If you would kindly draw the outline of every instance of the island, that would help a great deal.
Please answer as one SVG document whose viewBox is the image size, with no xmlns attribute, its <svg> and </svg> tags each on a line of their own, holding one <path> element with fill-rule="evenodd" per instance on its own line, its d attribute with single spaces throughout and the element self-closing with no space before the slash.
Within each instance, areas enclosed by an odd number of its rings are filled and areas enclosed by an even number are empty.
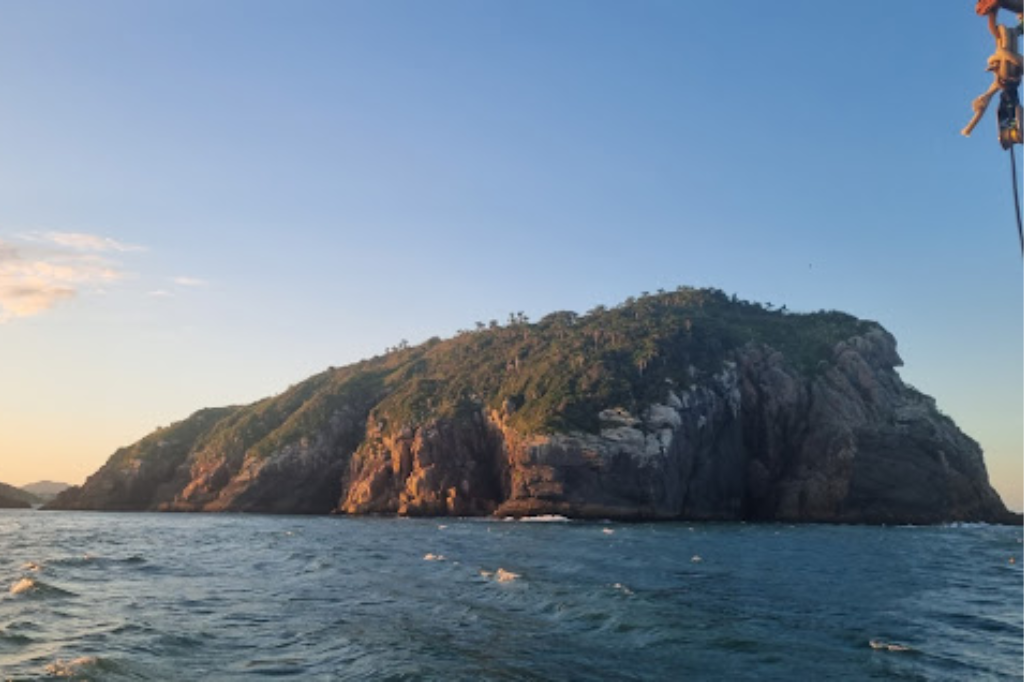
<svg viewBox="0 0 1024 682">
<path fill-rule="evenodd" d="M 523 312 L 413 346 L 403 341 L 375 358 L 322 372 L 255 404 L 205 409 L 117 451 L 81 486 L 65 490 L 44 508 L 51 509 L 437 516 L 520 516 L 556 514 L 574 518 L 604 519 L 859 523 L 1019 522 L 991 487 L 980 447 L 937 408 L 934 400 L 902 381 L 895 338 L 879 324 L 834 311 L 803 313 L 738 299 L 719 290 L 683 287 L 633 297 L 613 307 L 598 306 L 584 314 L 558 310 L 533 323 Z"/>
</svg>

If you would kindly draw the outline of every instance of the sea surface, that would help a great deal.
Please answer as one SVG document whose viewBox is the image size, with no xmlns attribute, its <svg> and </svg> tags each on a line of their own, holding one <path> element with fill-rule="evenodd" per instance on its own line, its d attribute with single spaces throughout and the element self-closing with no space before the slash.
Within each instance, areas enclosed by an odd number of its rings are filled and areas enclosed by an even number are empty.
<svg viewBox="0 0 1024 682">
<path fill-rule="evenodd" d="M 4 511 L 0 513 L 0 679 L 155 680 L 243 680 L 273 677 L 322 680 L 1021 680 L 1023 647 L 1022 528 L 973 525 L 937 527 L 857 527 L 724 524 L 648 524 L 232 515 L 193 515 Z"/>
</svg>

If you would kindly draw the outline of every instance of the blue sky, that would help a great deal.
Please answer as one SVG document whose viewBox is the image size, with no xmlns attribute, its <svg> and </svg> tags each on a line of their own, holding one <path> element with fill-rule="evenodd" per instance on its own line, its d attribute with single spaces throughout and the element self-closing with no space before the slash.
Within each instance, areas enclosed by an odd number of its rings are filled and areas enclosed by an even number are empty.
<svg viewBox="0 0 1024 682">
<path fill-rule="evenodd" d="M 991 111 L 970 140 L 958 135 L 990 77 L 984 70 L 992 39 L 970 2 L 861 3 L 644 1 L 124 2 L 0 2 L 0 290 L 0 479 L 19 484 L 44 477 L 79 482 L 118 447 L 205 406 L 247 402 L 273 394 L 323 368 L 371 356 L 404 338 L 414 343 L 521 310 L 535 318 L 556 309 L 581 310 L 679 284 L 707 286 L 796 310 L 839 309 L 883 323 L 899 340 L 904 379 L 937 398 L 939 407 L 982 444 L 994 483 L 1010 505 L 1021 509 L 1024 326 L 1021 259 L 1014 224 L 1008 157 L 996 144 Z"/>
</svg>

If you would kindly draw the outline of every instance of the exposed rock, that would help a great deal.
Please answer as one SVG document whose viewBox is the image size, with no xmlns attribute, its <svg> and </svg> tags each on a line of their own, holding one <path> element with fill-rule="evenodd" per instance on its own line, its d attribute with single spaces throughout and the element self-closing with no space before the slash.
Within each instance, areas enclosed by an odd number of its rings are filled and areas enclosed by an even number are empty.
<svg viewBox="0 0 1024 682">
<path fill-rule="evenodd" d="M 376 421 L 370 420 L 366 441 L 352 458 L 341 510 L 347 513 L 396 513 L 406 515 L 478 515 L 492 512 L 503 495 L 504 466 L 499 454 L 503 445 L 499 436 L 479 413 L 460 423 L 440 419 L 415 428 L 404 427 L 394 436 L 387 436 Z"/>
<path fill-rule="evenodd" d="M 482 332 L 477 345 L 461 340 L 431 342 L 351 367 L 328 371 L 254 406 L 206 410 L 117 452 L 84 486 L 63 492 L 48 508 L 428 515 L 558 515 L 593 518 L 762 520 L 873 523 L 1014 520 L 989 484 L 980 448 L 924 395 L 903 383 L 895 369 L 901 364 L 893 337 L 877 325 L 824 313 L 811 334 L 797 316 L 755 311 L 712 293 L 669 321 L 634 363 L 620 346 L 601 355 L 603 313 L 571 343 L 563 341 L 581 322 L 558 323 L 547 342 L 528 324 Z M 705 308 L 714 305 L 729 315 L 753 315 L 754 322 L 772 325 L 763 337 L 737 341 L 753 324 L 714 327 Z M 652 313 L 650 298 L 614 319 L 634 321 Z M 551 363 L 546 369 L 524 379 L 524 373 L 551 356 Z M 431 374 L 432 363 L 453 368 L 448 375 Z M 565 397 L 540 411 L 550 391 Z M 629 403 L 602 397 L 613 396 L 631 396 Z M 654 366 L 654 356 L 672 359 Z M 471 373 L 464 367 L 494 367 Z"/>
<path fill-rule="evenodd" d="M 963 520 L 1001 521 L 1010 518 L 989 483 L 979 447 L 936 409 L 932 400 L 904 384 L 894 370 L 900 363 L 892 336 L 878 328 L 835 346 L 833 362 L 812 378 L 803 377 L 769 346 L 747 345 L 717 373 L 680 392 L 667 391 L 665 403 L 650 404 L 641 417 L 617 407 L 600 411 L 600 433 L 519 434 L 506 423 L 504 410 L 462 424 L 440 421 L 417 429 L 415 438 L 390 438 L 371 428 L 362 452 L 354 459 L 342 508 L 348 513 L 448 514 L 563 515 L 594 518 L 665 518 L 847 522 L 933 522 Z"/>
</svg>

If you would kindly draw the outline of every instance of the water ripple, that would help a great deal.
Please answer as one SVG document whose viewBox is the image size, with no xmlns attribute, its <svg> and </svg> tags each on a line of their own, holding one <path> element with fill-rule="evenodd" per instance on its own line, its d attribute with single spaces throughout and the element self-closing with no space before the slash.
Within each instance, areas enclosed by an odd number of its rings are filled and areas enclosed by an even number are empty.
<svg viewBox="0 0 1024 682">
<path fill-rule="evenodd" d="M 13 680 L 62 676 L 88 680 L 249 679 L 264 677 L 335 680 L 402 679 L 486 680 L 815 679 L 1020 679 L 1022 651 L 1022 562 L 1007 562 L 1021 548 L 1019 529 L 993 527 L 885 528 L 703 524 L 543 523 L 369 519 L 2 512 L 0 516 L 0 577 L 9 588 L 0 594 L 0 669 Z"/>
</svg>

